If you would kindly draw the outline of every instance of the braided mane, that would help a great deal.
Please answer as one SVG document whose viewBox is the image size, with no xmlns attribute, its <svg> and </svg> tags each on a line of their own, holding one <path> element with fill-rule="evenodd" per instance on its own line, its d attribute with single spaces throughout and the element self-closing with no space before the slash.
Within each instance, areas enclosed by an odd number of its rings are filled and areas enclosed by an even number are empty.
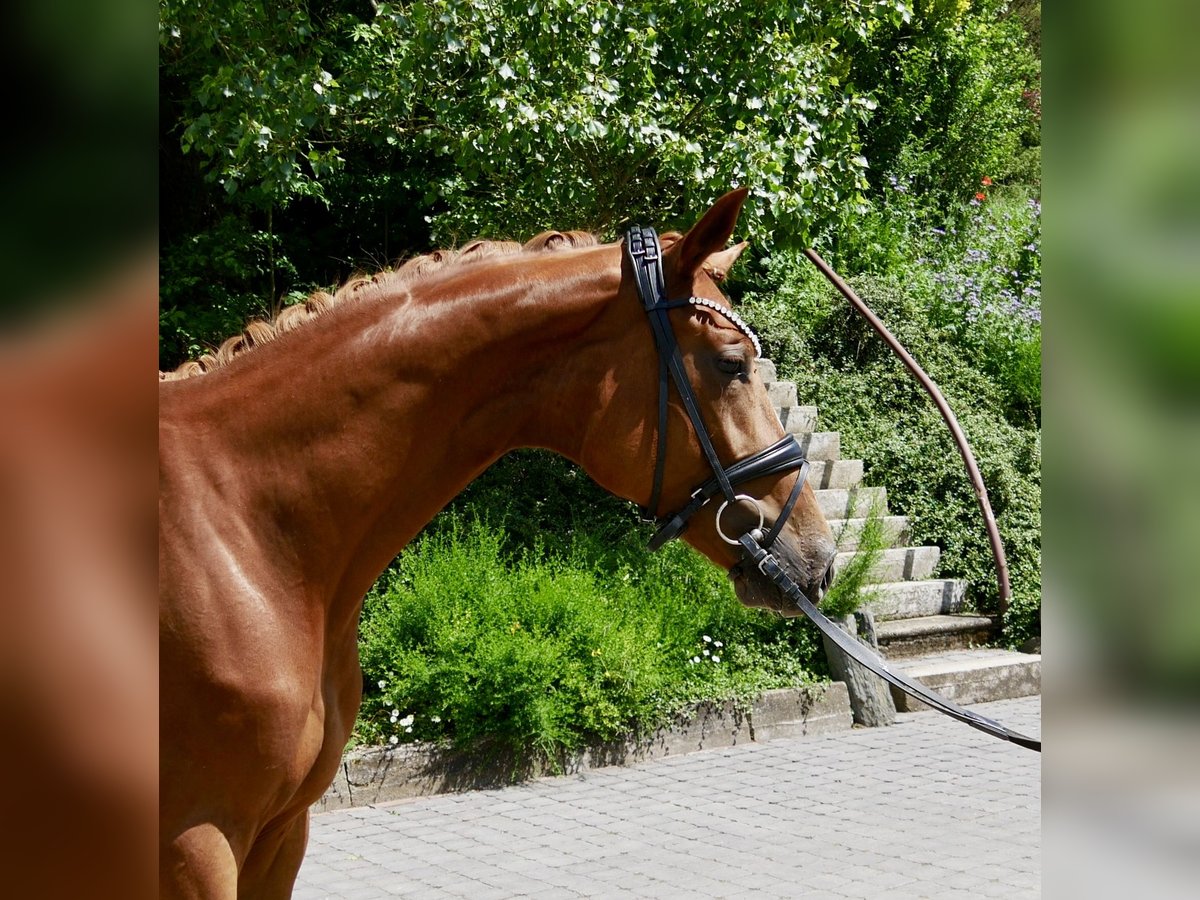
<svg viewBox="0 0 1200 900">
<path fill-rule="evenodd" d="M 382 271 L 369 276 L 360 274 L 353 276 L 333 292 L 316 291 L 302 302 L 282 308 L 270 320 L 256 319 L 247 324 L 241 334 L 225 339 L 217 349 L 185 362 L 173 370 L 159 373 L 160 381 L 187 379 L 224 366 L 237 357 L 321 317 L 331 309 L 376 292 L 370 288 L 393 288 L 416 282 L 448 268 L 472 264 L 493 257 L 595 246 L 600 243 L 594 235 L 580 231 L 546 231 L 526 242 L 474 240 L 457 249 L 438 250 L 411 258 L 394 269 Z"/>
</svg>

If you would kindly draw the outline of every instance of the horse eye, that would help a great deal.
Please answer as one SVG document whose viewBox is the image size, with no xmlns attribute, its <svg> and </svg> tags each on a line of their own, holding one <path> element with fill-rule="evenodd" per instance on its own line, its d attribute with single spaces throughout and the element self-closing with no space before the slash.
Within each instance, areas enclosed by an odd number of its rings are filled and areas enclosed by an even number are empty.
<svg viewBox="0 0 1200 900">
<path fill-rule="evenodd" d="M 738 357 L 719 357 L 717 361 L 717 366 L 718 370 L 727 375 L 738 375 L 742 373 L 743 369 L 743 360 Z"/>
</svg>

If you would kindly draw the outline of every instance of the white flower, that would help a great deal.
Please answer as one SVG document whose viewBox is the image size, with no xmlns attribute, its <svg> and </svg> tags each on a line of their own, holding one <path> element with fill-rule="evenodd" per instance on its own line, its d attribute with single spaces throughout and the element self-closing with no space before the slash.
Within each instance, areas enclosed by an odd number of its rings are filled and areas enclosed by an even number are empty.
<svg viewBox="0 0 1200 900">
<path fill-rule="evenodd" d="M 405 733 L 411 733 L 413 730 L 412 726 L 409 726 L 405 728 Z"/>
<path fill-rule="evenodd" d="M 699 663 L 700 661 L 700 656 L 696 656 L 691 659 L 692 664 L 693 663 Z"/>
<path fill-rule="evenodd" d="M 398 717 L 399 715 L 399 710 L 397 709 L 393 709 L 391 713 L 392 717 Z"/>
<path fill-rule="evenodd" d="M 437 714 L 430 717 L 431 722 L 436 724 L 441 722 L 441 718 Z"/>
<path fill-rule="evenodd" d="M 399 738 L 394 735 L 389 738 L 389 743 L 393 745 L 399 744 Z"/>
<path fill-rule="evenodd" d="M 703 655 L 707 657 L 708 656 L 710 656 L 710 652 L 707 648 L 703 650 Z"/>
<path fill-rule="evenodd" d="M 379 680 L 378 683 L 378 687 L 383 690 L 386 686 L 386 681 L 384 680 Z"/>
<path fill-rule="evenodd" d="M 409 714 L 409 715 L 400 720 L 399 724 L 403 727 L 409 728 L 413 724 L 415 717 L 413 714 Z"/>
<path fill-rule="evenodd" d="M 712 642 L 712 638 L 708 635 L 703 635 L 703 641 L 706 643 L 710 643 Z"/>
<path fill-rule="evenodd" d="M 720 657 L 718 656 L 712 656 L 711 658 L 713 663 L 720 663 Z"/>
<path fill-rule="evenodd" d="M 719 649 L 723 647 L 723 643 L 720 641 L 716 641 L 714 645 L 714 647 Z"/>
</svg>

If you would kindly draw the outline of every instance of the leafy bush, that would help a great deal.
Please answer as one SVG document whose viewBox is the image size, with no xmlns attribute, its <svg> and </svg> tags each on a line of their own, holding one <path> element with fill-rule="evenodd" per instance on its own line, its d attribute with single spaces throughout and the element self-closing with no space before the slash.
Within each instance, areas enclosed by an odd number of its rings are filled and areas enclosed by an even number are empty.
<svg viewBox="0 0 1200 900">
<path fill-rule="evenodd" d="M 918 301 L 921 317 L 961 351 L 967 364 L 986 372 L 1004 392 L 1006 413 L 1012 421 L 1040 421 L 1041 383 L 1041 205 L 1029 187 L 995 185 L 991 177 L 983 176 L 972 200 L 945 214 L 930 207 L 926 199 L 913 197 L 911 185 L 893 176 L 888 189 L 868 204 L 865 213 L 840 233 L 827 254 L 840 271 L 899 280 Z M 785 317 L 781 320 L 764 310 L 764 328 L 779 327 L 778 339 L 789 340 L 788 307 L 805 317 L 821 317 L 826 311 L 799 297 L 782 276 L 771 281 L 772 289 L 783 290 L 775 309 Z M 801 286 L 813 275 L 807 262 L 782 255 L 798 268 Z"/>
<path fill-rule="evenodd" d="M 875 212 L 890 175 L 939 204 L 971 195 L 981 176 L 1034 171 L 1036 64 L 1018 22 L 994 0 L 919 4 L 843 2 L 605 3 L 594 0 L 428 0 L 372 4 L 277 4 L 268 12 L 241 0 L 189 3 L 165 0 L 160 9 L 161 161 L 163 176 L 164 295 L 169 295 L 160 363 L 168 368 L 232 332 L 239 311 L 271 306 L 289 292 L 337 283 L 359 268 L 377 269 L 398 256 L 479 236 L 522 238 L 548 227 L 586 227 L 610 236 L 631 219 L 681 226 L 729 186 L 747 184 L 755 191 L 740 227 L 761 249 L 802 245 L 818 234 L 870 248 L 890 223 Z M 246 272 L 225 271 L 221 256 L 265 249 L 272 250 Z M 903 251 L 898 233 L 871 267 L 849 266 L 852 271 L 874 271 Z"/>
<path fill-rule="evenodd" d="M 936 244 L 919 273 L 935 282 L 930 309 L 932 322 L 949 330 L 974 364 L 993 378 L 1004 393 L 1010 419 L 1017 421 L 1023 417 L 1040 422 L 1041 390 L 1041 254 L 1040 201 L 1019 191 L 996 192 L 981 190 L 971 202 L 971 214 L 959 229 L 931 229 Z M 910 282 L 920 276 L 916 271 L 909 273 Z"/>
<path fill-rule="evenodd" d="M 170 366 L 196 356 L 242 329 L 247 320 L 255 316 L 268 316 L 271 312 L 270 293 L 259 288 L 271 280 L 271 268 L 283 273 L 295 272 L 287 257 L 277 255 L 278 241 L 276 236 L 250 227 L 236 216 L 225 216 L 208 230 L 185 237 L 164 248 L 160 260 L 160 303 L 159 326 L 160 359 Z"/>
<path fill-rule="evenodd" d="M 1004 0 L 935 0 L 917 5 L 911 19 L 877 30 L 868 46 L 854 56 L 852 76 L 856 85 L 869 91 L 878 107 L 864 133 L 864 152 L 877 174 L 872 187 L 882 191 L 888 176 L 901 179 L 919 196 L 945 210 L 970 198 L 984 175 L 997 179 L 1031 168 L 1025 157 L 1029 148 L 1038 144 L 1038 113 L 1028 98 L 1039 86 L 1040 66 L 1020 18 L 1010 13 Z"/>
<path fill-rule="evenodd" d="M 820 610 L 831 619 L 840 619 L 856 611 L 865 603 L 869 602 L 876 592 L 871 586 L 870 577 L 871 569 L 879 559 L 887 543 L 880 510 L 874 507 L 866 512 L 865 519 L 858 536 L 858 542 L 853 556 L 848 564 L 839 568 L 834 581 L 820 603 Z"/>
<path fill-rule="evenodd" d="M 909 15 L 905 3 L 782 2 L 674 3 L 634 0 L 621 4 L 584 0 L 453 0 L 337 5 L 318 13 L 301 4 L 283 4 L 269 16 L 242 0 L 189 4 L 167 0 L 160 16 L 160 60 L 179 107 L 173 138 L 224 194 L 259 207 L 310 198 L 328 202 L 329 179 L 363 150 L 414 166 L 408 179 L 426 187 L 420 201 L 440 244 L 480 235 L 527 236 L 553 224 L 612 232 L 630 216 L 671 223 L 736 184 L 750 184 L 763 202 L 749 211 L 748 229 L 760 239 L 801 239 L 814 222 L 829 222 L 842 204 L 865 189 L 859 131 L 873 104 L 847 80 L 852 60 L 876 31 Z"/>
<path fill-rule="evenodd" d="M 366 693 L 356 735 L 364 741 L 452 740 L 456 745 L 486 746 L 521 760 L 552 759 L 591 740 L 612 738 L 637 728 L 649 730 L 697 699 L 747 697 L 768 688 L 807 682 L 822 670 L 818 639 L 808 623 L 771 617 L 741 607 L 722 573 L 681 544 L 672 544 L 658 554 L 614 554 L 606 542 L 580 535 L 565 554 L 506 553 L 504 529 L 456 517 L 414 544 L 367 599 L 360 631 Z"/>
</svg>

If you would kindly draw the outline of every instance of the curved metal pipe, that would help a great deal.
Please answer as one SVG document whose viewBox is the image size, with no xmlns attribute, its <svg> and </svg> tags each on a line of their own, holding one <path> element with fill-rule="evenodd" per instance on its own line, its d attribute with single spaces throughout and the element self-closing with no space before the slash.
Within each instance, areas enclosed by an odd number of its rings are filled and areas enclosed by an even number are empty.
<svg viewBox="0 0 1200 900">
<path fill-rule="evenodd" d="M 954 414 L 938 387 L 876 315 L 814 249 L 805 249 L 805 255 L 868 322 L 898 356 L 930 395 L 950 430 L 964 462 L 985 522 L 996 568 L 999 587 L 999 610 L 1002 618 L 1008 610 L 1011 594 L 1007 562 L 998 528 L 981 475 L 971 450 Z"/>
</svg>

